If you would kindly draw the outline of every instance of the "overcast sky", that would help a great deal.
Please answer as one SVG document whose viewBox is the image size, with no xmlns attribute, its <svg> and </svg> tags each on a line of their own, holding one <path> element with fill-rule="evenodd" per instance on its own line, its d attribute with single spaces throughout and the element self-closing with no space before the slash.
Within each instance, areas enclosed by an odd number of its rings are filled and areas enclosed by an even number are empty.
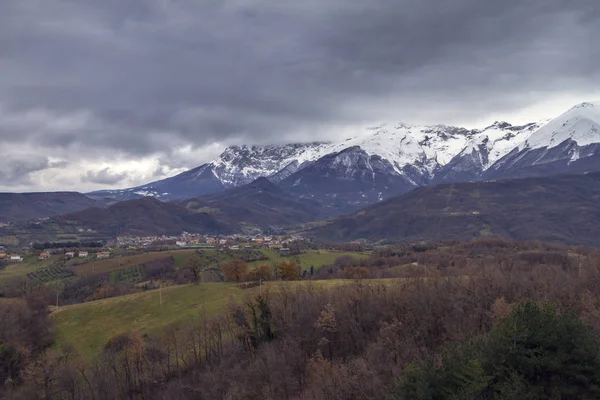
<svg viewBox="0 0 600 400">
<path fill-rule="evenodd" d="M 115 187 L 126 187 L 159 179 L 212 160 L 227 144 L 258 144 L 330 139 L 370 124 L 386 121 L 420 124 L 455 124 L 471 127 L 484 126 L 498 119 L 518 123 L 553 117 L 577 103 L 600 99 L 600 3 L 594 0 L 198 0 L 0 0 L 0 190 L 84 190 Z"/>
</svg>

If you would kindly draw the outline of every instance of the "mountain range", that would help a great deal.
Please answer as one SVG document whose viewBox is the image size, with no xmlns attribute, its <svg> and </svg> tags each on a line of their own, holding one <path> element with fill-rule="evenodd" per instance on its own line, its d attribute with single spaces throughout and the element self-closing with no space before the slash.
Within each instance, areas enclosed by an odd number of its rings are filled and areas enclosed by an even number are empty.
<svg viewBox="0 0 600 400">
<path fill-rule="evenodd" d="M 322 238 L 354 239 L 358 238 L 381 239 L 385 236 L 417 240 L 437 233 L 427 230 L 414 235 L 407 233 L 431 217 L 427 210 L 418 208 L 419 204 L 429 204 L 438 214 L 442 203 L 454 199 L 440 195 L 448 183 L 473 182 L 471 186 L 449 186 L 476 193 L 465 197 L 467 205 L 473 206 L 472 198 L 484 192 L 482 203 L 505 207 L 502 216 L 518 211 L 496 201 L 510 202 L 513 195 L 520 200 L 520 194 L 507 189 L 506 179 L 549 176 L 600 171 L 600 107 L 583 102 L 548 122 L 517 125 L 499 121 L 482 129 L 469 129 L 447 126 L 381 125 L 340 141 L 266 146 L 232 146 L 225 150 L 218 159 L 173 177 L 134 188 L 93 192 L 86 195 L 72 192 L 0 194 L 0 222 L 16 222 L 55 216 L 49 224 L 60 229 L 89 229 L 109 235 L 174 233 L 182 230 L 219 233 L 287 227 L 348 214 L 314 233 Z M 460 232 L 439 230 L 441 235 L 461 235 L 513 233 L 499 229 L 500 215 L 475 209 L 476 213 L 460 221 L 492 214 L 496 219 L 487 224 L 454 225 Z M 392 220 L 400 226 L 401 210 L 410 210 L 419 222 L 401 233 L 385 227 Z M 560 185 L 554 187 L 556 191 L 579 190 L 570 180 L 556 178 Z M 528 201 L 539 202 L 536 190 L 529 190 Z M 487 186 L 486 181 L 498 181 L 498 185 Z M 556 199 L 575 200 L 560 194 Z"/>
<path fill-rule="evenodd" d="M 469 129 L 445 125 L 423 126 L 400 124 L 383 124 L 366 130 L 357 135 L 336 141 L 264 146 L 233 146 L 228 148 L 215 160 L 173 177 L 129 189 L 97 191 L 88 194 L 91 198 L 120 200 L 151 196 L 163 200 L 180 200 L 215 193 L 247 184 L 260 177 L 265 177 L 283 189 L 298 197 L 316 200 L 335 213 L 349 212 L 411 190 L 417 187 L 435 184 L 547 175 L 600 169 L 600 107 L 590 103 L 581 103 L 552 120 L 518 125 L 500 121 L 481 129 Z"/>
</svg>

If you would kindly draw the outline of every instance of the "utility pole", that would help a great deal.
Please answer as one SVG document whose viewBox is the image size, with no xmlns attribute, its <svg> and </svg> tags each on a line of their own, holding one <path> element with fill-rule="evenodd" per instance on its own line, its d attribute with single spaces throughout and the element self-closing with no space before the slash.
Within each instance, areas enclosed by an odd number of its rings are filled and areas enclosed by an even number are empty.
<svg viewBox="0 0 600 400">
<path fill-rule="evenodd" d="M 259 283 L 260 293 L 261 298 L 262 296 L 262 278 L 259 278 Z"/>
</svg>

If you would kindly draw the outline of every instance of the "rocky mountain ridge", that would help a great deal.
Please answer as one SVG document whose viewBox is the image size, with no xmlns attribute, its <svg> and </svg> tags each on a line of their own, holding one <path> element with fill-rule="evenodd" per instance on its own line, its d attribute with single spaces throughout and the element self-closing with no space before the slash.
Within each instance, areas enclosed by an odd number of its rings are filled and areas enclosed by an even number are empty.
<svg viewBox="0 0 600 400">
<path fill-rule="evenodd" d="M 600 169 L 600 108 L 591 103 L 583 103 L 547 122 L 535 122 L 516 126 L 506 122 L 497 122 L 482 129 L 469 129 L 445 125 L 421 126 L 402 124 L 384 124 L 361 131 L 353 136 L 336 141 L 260 146 L 230 146 L 216 160 L 176 176 L 130 189 L 93 192 L 90 196 L 118 200 L 149 196 L 164 200 L 184 199 L 217 192 L 249 183 L 260 177 L 265 177 L 298 196 L 322 201 L 326 203 L 345 202 L 356 208 L 408 191 L 415 187 L 433 184 L 555 174 Z"/>
</svg>

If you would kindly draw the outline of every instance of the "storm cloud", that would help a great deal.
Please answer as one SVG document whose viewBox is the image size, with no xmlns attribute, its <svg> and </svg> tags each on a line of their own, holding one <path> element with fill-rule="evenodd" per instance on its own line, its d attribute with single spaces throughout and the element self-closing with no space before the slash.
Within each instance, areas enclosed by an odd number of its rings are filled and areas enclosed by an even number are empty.
<svg viewBox="0 0 600 400">
<path fill-rule="evenodd" d="M 156 176 L 158 171 L 165 176 L 207 162 L 228 144 L 257 144 L 334 138 L 340 132 L 363 124 L 386 120 L 420 123 L 474 124 L 501 116 L 517 115 L 524 108 L 539 105 L 535 112 L 519 118 L 543 118 L 544 103 L 594 100 L 600 75 L 600 6 L 596 0 L 508 0 L 504 1 L 452 0 L 291 1 L 239 0 L 103 0 L 21 0 L 0 2 L 0 147 L 15 154 L 13 167 L 2 165 L 0 188 L 11 189 L 13 181 L 27 178 L 31 189 L 86 188 L 136 184 Z M 31 161 L 29 154 L 66 163 L 63 167 Z M 54 173 L 29 175 L 50 168 Z"/>
<path fill-rule="evenodd" d="M 113 185 L 121 181 L 126 178 L 127 174 L 125 172 L 117 173 L 114 172 L 108 167 L 98 171 L 87 171 L 86 174 L 82 179 L 83 182 L 88 182 L 109 185 Z"/>
</svg>

